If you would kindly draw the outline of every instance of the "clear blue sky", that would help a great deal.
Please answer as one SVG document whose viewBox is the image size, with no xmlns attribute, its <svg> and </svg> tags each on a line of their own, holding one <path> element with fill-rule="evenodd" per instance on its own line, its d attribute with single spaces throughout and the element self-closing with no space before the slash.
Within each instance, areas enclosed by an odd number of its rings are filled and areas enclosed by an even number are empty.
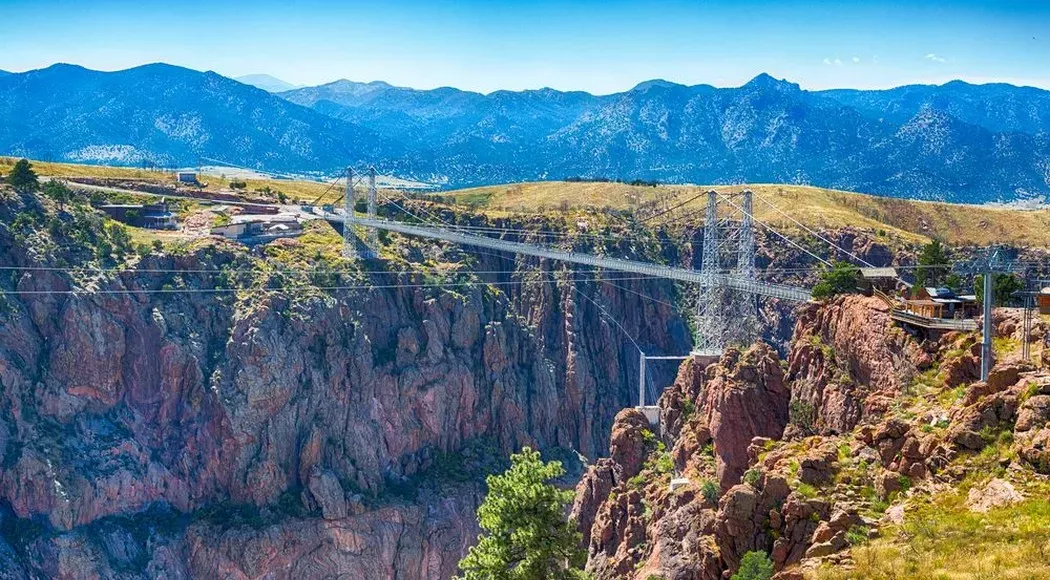
<svg viewBox="0 0 1050 580">
<path fill-rule="evenodd" d="M 1001 81 L 1050 88 L 1050 1 L 892 1 L 844 2 L 780 0 L 629 2 L 607 0 L 510 2 L 498 0 L 376 1 L 298 1 L 221 2 L 133 0 L 0 0 L 0 70 L 23 71 L 65 61 L 107 71 L 160 61 L 233 76 L 265 72 L 294 83 L 317 84 L 341 78 L 363 81 L 378 80 L 421 88 L 449 86 L 481 91 L 549 87 L 607 93 L 626 89 L 645 79 L 662 78 L 686 84 L 739 85 L 761 71 L 797 82 L 805 88 L 886 87 L 909 83 L 938 83 L 957 78 L 977 82 Z"/>
</svg>

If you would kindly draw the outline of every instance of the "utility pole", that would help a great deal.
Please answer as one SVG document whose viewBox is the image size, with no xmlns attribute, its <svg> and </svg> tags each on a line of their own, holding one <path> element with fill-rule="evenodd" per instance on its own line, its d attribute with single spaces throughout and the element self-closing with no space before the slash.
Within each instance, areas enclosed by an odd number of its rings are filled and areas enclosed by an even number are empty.
<svg viewBox="0 0 1050 580">
<path fill-rule="evenodd" d="M 645 407 L 645 396 L 646 374 L 646 356 L 644 352 L 639 351 L 640 356 L 639 379 L 639 399 L 638 407 Z"/>
<path fill-rule="evenodd" d="M 998 249 L 992 249 L 983 265 L 983 315 L 981 361 L 981 380 L 986 382 L 993 362 L 993 328 L 994 280 L 996 275 L 1010 270 L 1003 260 Z"/>
<path fill-rule="evenodd" d="M 992 361 L 992 316 L 994 287 L 993 280 L 994 274 L 989 267 L 985 272 L 983 278 L 984 293 L 983 300 L 983 323 L 981 357 L 981 380 L 985 382 L 988 378 Z"/>
</svg>

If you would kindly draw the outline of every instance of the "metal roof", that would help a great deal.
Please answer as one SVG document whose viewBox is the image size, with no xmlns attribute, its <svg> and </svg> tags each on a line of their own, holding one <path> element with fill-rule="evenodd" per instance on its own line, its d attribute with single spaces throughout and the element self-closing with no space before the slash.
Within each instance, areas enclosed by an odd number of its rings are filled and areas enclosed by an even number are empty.
<svg viewBox="0 0 1050 580">
<path fill-rule="evenodd" d="M 865 278 L 897 278 L 898 274 L 895 268 L 891 267 L 873 267 L 869 268 L 860 268 L 861 276 Z"/>
</svg>

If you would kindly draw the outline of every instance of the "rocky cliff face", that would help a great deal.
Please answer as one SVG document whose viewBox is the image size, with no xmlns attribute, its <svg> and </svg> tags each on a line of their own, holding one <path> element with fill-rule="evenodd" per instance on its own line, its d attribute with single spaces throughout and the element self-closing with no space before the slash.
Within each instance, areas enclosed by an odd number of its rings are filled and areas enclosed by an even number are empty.
<svg viewBox="0 0 1050 580">
<path fill-rule="evenodd" d="M 493 283 L 430 288 L 422 274 L 402 274 L 378 261 L 352 273 L 347 289 L 223 292 L 219 281 L 269 274 L 262 288 L 277 283 L 271 260 L 235 247 L 207 245 L 147 252 L 87 277 L 63 270 L 83 248 L 64 237 L 62 220 L 89 219 L 33 207 L 34 200 L 6 198 L 0 228 L 0 263 L 27 268 L 6 274 L 0 328 L 0 496 L 3 537 L 0 559 L 11 577 L 280 577 L 447 578 L 476 534 L 474 515 L 486 462 L 527 444 L 546 449 L 568 448 L 593 457 L 607 449 L 612 415 L 630 402 L 636 355 L 595 305 L 609 310 L 639 340 L 672 353 L 688 347 L 685 325 L 674 309 L 642 301 L 637 294 L 662 295 L 671 290 L 649 281 L 538 283 L 553 273 L 530 273 L 534 265 L 486 257 L 487 270 L 507 270 Z M 18 213 L 57 221 L 52 230 L 11 227 Z M 306 241 L 285 244 L 273 252 L 298 252 Z M 424 248 L 438 262 L 443 248 Z"/>
<path fill-rule="evenodd" d="M 792 346 L 788 356 L 788 378 L 793 384 L 795 410 L 799 417 L 800 428 L 825 433 L 842 433 L 850 431 L 863 419 L 882 415 L 896 396 L 921 370 L 925 370 L 932 362 L 928 354 L 899 328 L 893 326 L 889 317 L 889 307 L 876 298 L 849 296 L 825 306 L 812 305 L 801 311 L 795 327 Z"/>
<path fill-rule="evenodd" d="M 686 360 L 675 383 L 661 398 L 660 426 L 651 426 L 637 410 L 622 411 L 613 427 L 613 455 L 589 467 L 578 487 L 572 513 L 588 547 L 588 570 L 598 579 L 624 578 L 678 580 L 729 577 L 748 551 L 767 553 L 780 579 L 800 579 L 828 563 L 840 570 L 853 565 L 848 548 L 903 520 L 907 511 L 959 486 L 964 478 L 977 483 L 996 472 L 1015 482 L 993 481 L 988 487 L 1004 493 L 978 493 L 977 510 L 985 503 L 1017 501 L 1027 481 L 1037 495 L 1047 470 L 1050 373 L 1004 356 L 985 383 L 970 373 L 972 335 L 950 335 L 922 343 L 890 326 L 884 307 L 876 300 L 850 296 L 803 308 L 790 353 L 782 368 L 774 350 L 760 343 L 744 351 L 728 350 L 719 361 Z M 1014 333 L 1012 312 L 999 313 L 1001 332 Z"/>
</svg>

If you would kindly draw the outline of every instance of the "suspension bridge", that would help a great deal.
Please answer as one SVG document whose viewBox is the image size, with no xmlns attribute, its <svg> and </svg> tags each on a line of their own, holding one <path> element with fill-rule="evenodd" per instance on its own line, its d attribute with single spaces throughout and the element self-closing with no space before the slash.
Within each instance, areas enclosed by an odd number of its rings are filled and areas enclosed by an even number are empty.
<svg viewBox="0 0 1050 580">
<path fill-rule="evenodd" d="M 343 225 L 343 255 L 349 258 L 375 258 L 377 245 L 376 233 L 381 230 L 417 237 L 588 266 L 611 271 L 638 274 L 645 277 L 669 279 L 697 285 L 699 289 L 693 350 L 689 355 L 649 356 L 640 349 L 639 407 L 646 407 L 646 365 L 649 360 L 679 360 L 693 356 L 717 358 L 731 341 L 754 339 L 758 315 L 758 298 L 800 303 L 812 301 L 812 292 L 807 288 L 762 280 L 755 262 L 756 254 L 755 228 L 757 224 L 824 263 L 828 262 L 792 241 L 766 224 L 755 219 L 753 214 L 754 194 L 747 188 L 737 194 L 723 194 L 712 190 L 698 196 L 707 198 L 704 208 L 702 258 L 700 270 L 677 266 L 577 252 L 481 235 L 475 228 L 453 224 L 439 218 L 428 223 L 410 223 L 378 217 L 375 169 L 359 172 L 349 169 L 345 177 L 345 189 L 340 199 L 343 203 L 342 211 L 332 208 L 320 213 L 326 220 Z M 389 201 L 417 221 L 424 221 L 388 197 Z M 364 202 L 364 216 L 358 215 L 359 200 Z M 676 209 L 674 205 L 655 215 Z M 365 235 L 359 239 L 356 232 L 360 229 Z M 837 251 L 852 255 L 835 245 Z M 813 232 L 828 244 L 832 242 Z"/>
</svg>

